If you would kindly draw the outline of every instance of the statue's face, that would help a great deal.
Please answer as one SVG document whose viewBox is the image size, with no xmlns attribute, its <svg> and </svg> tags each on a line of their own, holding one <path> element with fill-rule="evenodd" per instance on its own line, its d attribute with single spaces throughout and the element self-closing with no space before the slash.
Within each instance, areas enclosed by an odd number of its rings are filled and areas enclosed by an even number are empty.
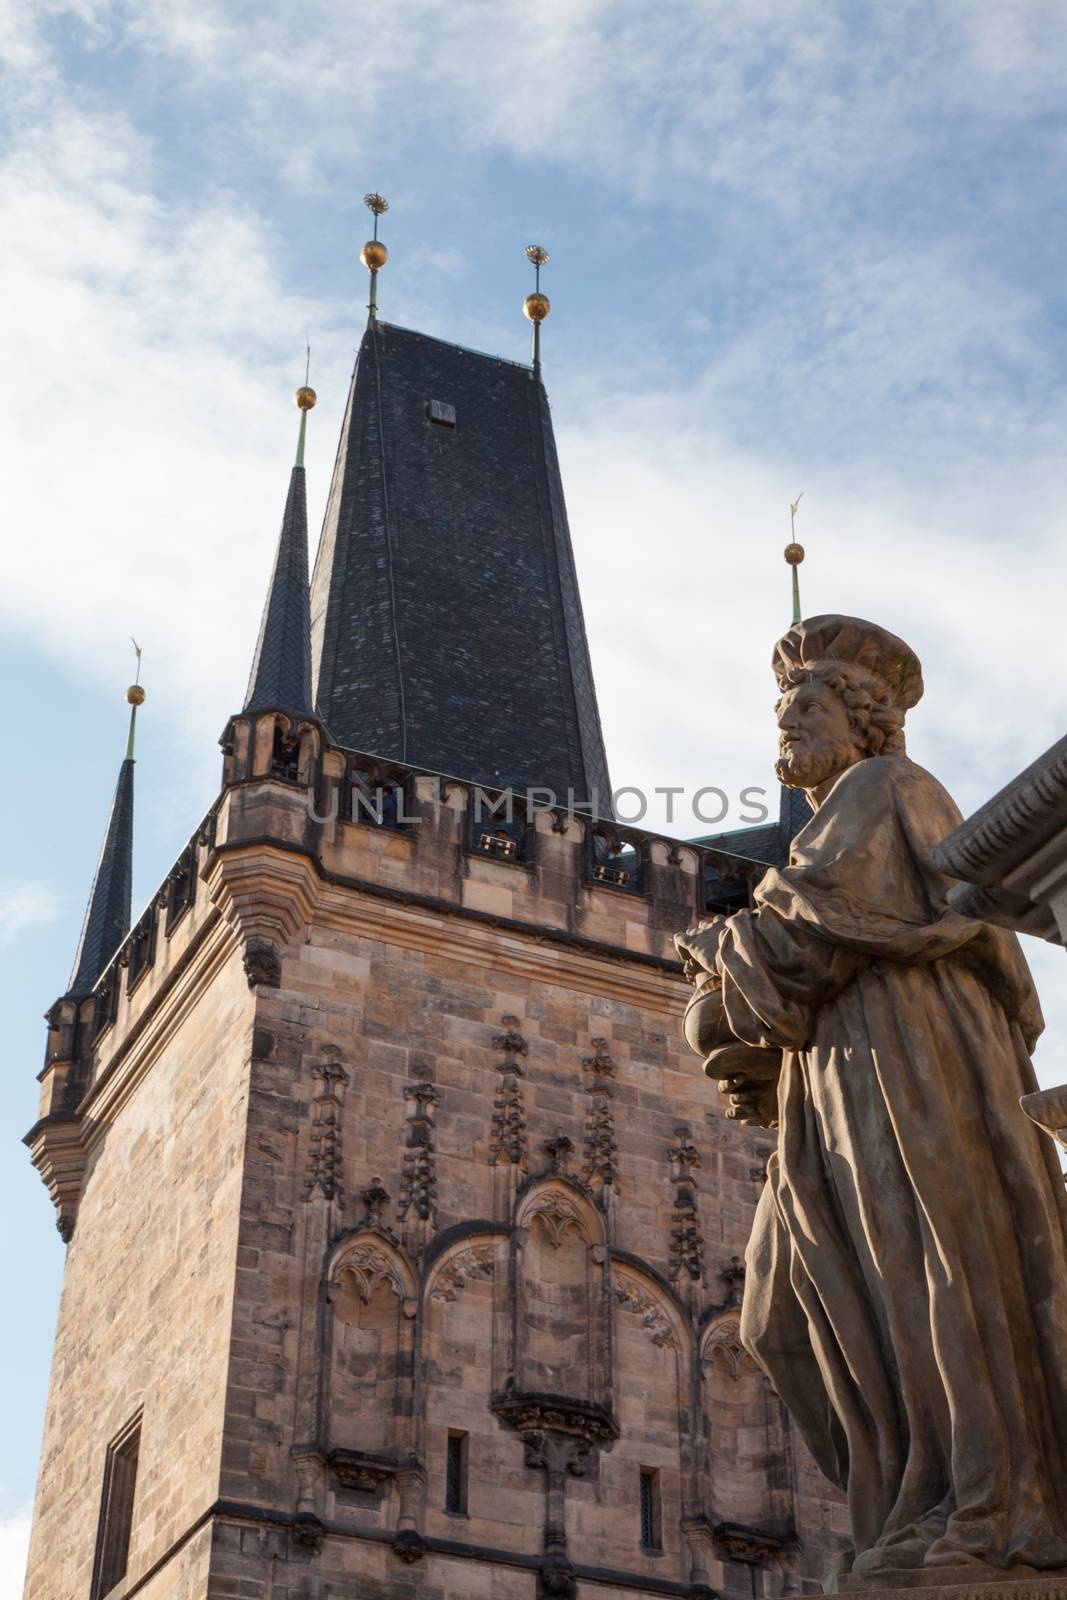
<svg viewBox="0 0 1067 1600">
<path fill-rule="evenodd" d="M 790 787 L 815 788 L 856 762 L 865 752 L 850 723 L 844 700 L 828 683 L 814 680 L 787 690 L 777 706 L 780 756 L 775 768 L 780 781 Z"/>
</svg>

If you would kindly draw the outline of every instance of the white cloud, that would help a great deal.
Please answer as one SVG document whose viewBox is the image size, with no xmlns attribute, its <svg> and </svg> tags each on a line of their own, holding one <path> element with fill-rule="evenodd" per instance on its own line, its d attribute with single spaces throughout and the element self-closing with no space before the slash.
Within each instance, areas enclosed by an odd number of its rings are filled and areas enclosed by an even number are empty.
<svg viewBox="0 0 1067 1600">
<path fill-rule="evenodd" d="M 32 1518 L 32 1507 L 27 1507 L 0 1518 L 0 1600 L 21 1600 Z"/>
<path fill-rule="evenodd" d="M 972 234 L 910 240 L 873 215 L 845 229 L 841 207 L 857 185 L 914 163 L 934 113 L 974 114 L 988 88 L 990 126 L 1017 114 L 1017 75 L 1032 74 L 1035 107 L 1061 69 L 1034 66 L 1034 53 L 1067 23 L 1041 4 L 946 6 L 935 23 L 923 7 L 897 3 L 849 34 L 843 10 L 798 0 L 677 7 L 672 27 L 635 0 L 555 0 L 537 12 L 475 0 L 402 0 L 367 17 L 314 0 L 306 7 L 185 4 L 135 9 L 85 2 L 74 8 L 88 42 L 117 54 L 148 50 L 191 98 L 224 85 L 243 149 L 269 161 L 297 140 L 301 163 L 366 132 L 398 91 L 429 120 L 397 124 L 400 141 L 447 118 L 474 145 L 539 152 L 638 190 L 665 172 L 667 201 L 683 193 L 699 240 L 723 185 L 789 214 L 802 201 L 814 211 L 788 224 L 799 283 L 725 327 L 701 307 L 673 306 L 707 354 L 679 381 L 673 339 L 633 341 L 569 371 L 561 352 L 553 371 L 557 424 L 610 751 L 618 782 L 768 784 L 773 746 L 767 653 L 788 609 L 787 504 L 803 488 L 804 605 L 887 617 L 923 654 L 930 688 L 911 741 L 969 808 L 1060 733 L 1066 708 L 1050 695 L 1042 641 L 1058 638 L 1065 560 L 1056 532 L 1067 485 L 1059 448 L 1067 420 L 1038 296 L 975 257 Z M 120 683 L 131 631 L 145 643 L 149 707 L 210 770 L 210 742 L 243 687 L 284 490 L 293 416 L 279 410 L 310 327 L 320 404 L 311 421 L 311 522 L 323 502 L 356 329 L 354 308 L 286 287 L 285 242 L 245 196 L 210 184 L 196 197 L 168 198 L 166 167 L 127 115 L 75 95 L 41 102 L 0 166 L 0 222 L 20 246 L 0 267 L 3 302 L 20 310 L 2 333 L 4 437 L 21 437 L 12 519 L 33 536 L 13 544 L 0 611 L 73 670 Z M 485 347 L 463 315 L 443 330 L 399 293 L 392 315 Z M 423 255 L 447 276 L 457 254 L 436 244 Z M 17 48 L 47 54 L 22 13 Z"/>
<path fill-rule="evenodd" d="M 52 0 L 45 14 L 65 10 L 82 24 L 84 41 L 115 56 L 143 52 L 191 100 L 224 90 L 228 107 L 243 121 L 246 139 L 303 186 L 338 154 L 372 148 L 383 125 L 394 143 L 406 144 L 427 104 L 469 144 L 570 163 L 648 199 L 683 182 L 720 186 L 818 229 L 820 205 L 871 180 L 911 169 L 924 153 L 928 123 L 966 116 L 1013 123 L 1056 106 L 1064 88 L 1067 18 L 1053 0 L 951 0 L 935 9 L 913 0 L 863 10 L 818 0 L 704 0 L 657 11 L 638 0 L 546 0 L 534 9 L 516 0 L 400 0 L 374 12 L 313 0 L 295 10 L 277 0 L 183 0 L 171 6 Z"/>
<path fill-rule="evenodd" d="M 296 437 L 296 416 L 283 397 L 300 377 L 304 328 L 333 355 L 318 367 L 340 407 L 349 340 L 323 324 L 331 308 L 284 293 L 274 268 L 269 230 L 233 196 L 201 209 L 164 204 L 154 191 L 151 159 L 141 141 L 120 117 L 92 118 L 68 111 L 32 131 L 0 166 L 0 215 L 6 236 L 20 241 L 0 268 L 0 293 L 20 314 L 5 321 L 0 337 L 4 369 L 19 374 L 0 399 L 5 434 L 20 439 L 18 485 L 7 512 L 23 536 L 11 542 L 1 606 L 8 627 L 21 629 L 72 668 L 116 685 L 116 649 L 125 658 L 131 632 L 144 643 L 150 688 L 172 712 L 201 724 L 204 706 L 231 706 L 244 679 L 286 488 L 286 465 Z"/>
<path fill-rule="evenodd" d="M 774 745 L 769 649 L 789 616 L 789 573 L 782 559 L 790 500 L 806 489 L 797 530 L 809 549 L 800 580 L 806 613 L 835 610 L 886 619 L 917 648 L 926 666 L 927 698 L 909 719 L 912 751 L 940 774 L 965 807 L 976 804 L 1060 735 L 1067 709 L 1050 684 L 1046 642 L 1060 636 L 1059 596 L 1067 579 L 1067 555 L 1046 507 L 1067 488 L 1059 462 L 998 460 L 995 494 L 986 479 L 913 489 L 888 470 L 868 469 L 863 483 L 827 465 L 816 481 L 798 482 L 796 463 L 741 451 L 702 419 L 699 406 L 686 396 L 644 394 L 638 401 L 616 396 L 599 419 L 572 424 L 561 433 L 561 455 L 608 741 L 619 782 L 720 782 L 735 788 L 769 777 Z M 1014 545 L 1026 551 L 1026 560 L 1011 559 Z"/>
<path fill-rule="evenodd" d="M 1067 1084 L 1067 985 L 1064 980 L 1067 957 L 1062 949 L 1027 937 L 1023 940 L 1024 952 L 1031 967 L 1044 1012 L 1046 1029 L 1037 1047 L 1035 1065 L 1039 1081 L 1044 1088 Z"/>
<path fill-rule="evenodd" d="M 48 883 L 7 879 L 0 881 L 0 946 L 9 943 L 26 928 L 48 924 L 58 920 L 64 909 L 63 900 Z"/>
<path fill-rule="evenodd" d="M 780 558 L 789 499 L 806 490 L 799 529 L 810 550 L 802 575 L 806 609 L 843 609 L 889 617 L 923 652 L 932 692 L 915 719 L 914 750 L 935 752 L 965 806 L 982 798 L 1060 732 L 1037 639 L 1057 637 L 1065 557 L 1054 534 L 1067 483 L 1052 439 L 1062 437 L 1062 405 L 1045 399 L 1047 357 L 1032 329 L 1034 306 L 1022 290 L 1006 301 L 978 272 L 965 279 L 944 253 L 882 248 L 870 242 L 822 268 L 824 326 L 798 328 L 790 305 L 769 309 L 683 386 L 655 371 L 624 379 L 603 364 L 556 379 L 561 450 L 611 751 L 619 781 L 762 781 L 773 745 L 765 655 L 786 612 L 788 575 Z M 244 683 L 284 491 L 293 415 L 280 410 L 310 326 L 321 403 L 311 422 L 312 521 L 324 497 L 355 330 L 347 308 L 287 292 L 280 275 L 281 241 L 245 201 L 221 193 L 198 205 L 163 200 L 153 151 L 122 116 L 64 110 L 31 126 L 0 167 L 0 220 L 20 246 L 1 267 L 0 292 L 21 314 L 3 330 L 0 358 L 19 378 L 0 399 L 5 437 L 22 436 L 12 518 L 34 535 L 13 545 L 0 604 L 8 623 L 111 689 L 121 678 L 131 631 L 145 644 L 150 707 L 205 750 L 204 729 L 220 727 Z M 990 368 L 1016 364 L 1039 399 L 996 383 Z M 760 408 L 779 420 L 781 438 L 770 437 Z M 879 460 L 889 441 L 908 456 Z"/>
</svg>

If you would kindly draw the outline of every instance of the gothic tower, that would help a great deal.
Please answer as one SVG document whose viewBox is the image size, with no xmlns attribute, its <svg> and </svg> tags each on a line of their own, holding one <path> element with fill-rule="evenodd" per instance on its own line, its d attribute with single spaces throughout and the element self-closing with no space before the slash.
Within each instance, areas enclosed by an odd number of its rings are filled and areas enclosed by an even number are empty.
<svg viewBox="0 0 1067 1600">
<path fill-rule="evenodd" d="M 566 805 L 609 781 L 542 374 L 378 321 L 375 289 L 385 250 L 374 238 L 371 319 L 358 356 L 313 580 L 309 584 L 303 447 L 313 392 L 300 390 L 301 434 L 245 703 L 226 728 L 221 792 L 131 931 L 132 747 L 123 766 L 71 987 L 51 1010 L 40 1115 L 26 1142 L 53 1198 L 68 1251 L 25 1597 L 32 1599 L 440 1600 L 444 1597 L 778 1596 L 815 1588 L 844 1513 L 795 1440 L 778 1401 L 737 1343 L 741 1263 L 769 1138 L 725 1121 L 680 1033 L 687 992 L 671 938 L 707 908 L 743 904 L 778 836 L 684 845 Z M 560 804 L 498 803 L 506 786 L 552 788 Z"/>
</svg>

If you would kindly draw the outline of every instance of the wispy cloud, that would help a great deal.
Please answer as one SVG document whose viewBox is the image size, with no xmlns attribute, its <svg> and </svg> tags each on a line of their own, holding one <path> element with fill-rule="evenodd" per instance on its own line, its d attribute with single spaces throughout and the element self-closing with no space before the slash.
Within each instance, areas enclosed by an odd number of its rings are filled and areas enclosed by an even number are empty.
<svg viewBox="0 0 1067 1600">
<path fill-rule="evenodd" d="M 0 1518 L 0 1600 L 21 1600 L 31 1527 L 32 1511 L 29 1506 Z"/>
<path fill-rule="evenodd" d="M 0 330 L 3 361 L 20 379 L 0 401 L 8 437 L 19 436 L 20 475 L 8 513 L 25 536 L 11 542 L 0 609 L 8 623 L 80 670 L 113 673 L 111 644 L 135 632 L 147 648 L 155 686 L 173 706 L 210 703 L 215 683 L 229 692 L 246 669 L 248 626 L 226 624 L 227 615 L 254 626 L 285 489 L 284 464 L 296 433 L 277 401 L 298 374 L 305 327 L 322 330 L 331 308 L 285 292 L 278 281 L 267 228 L 239 202 L 189 208 L 160 198 L 146 144 L 120 115 L 88 116 L 68 111 L 30 130 L 0 165 L 0 211 L 6 235 L 20 242 L 0 269 L 4 302 L 18 311 Z M 342 389 L 349 339 L 324 337 L 336 366 L 319 356 L 319 368 L 332 387 Z M 187 604 L 193 585 L 201 599 Z"/>
<path fill-rule="evenodd" d="M 297 18 L 283 5 L 132 8 L 84 0 L 66 8 L 88 54 L 106 47 L 115 61 L 150 53 L 172 95 L 209 97 L 220 84 L 241 112 L 241 159 L 265 161 L 299 122 L 308 156 L 400 94 L 409 115 L 384 121 L 407 144 L 446 126 L 467 145 L 526 151 L 535 126 L 540 159 L 601 171 L 605 183 L 638 192 L 655 170 L 668 175 L 662 201 L 700 241 L 726 188 L 779 215 L 790 280 L 769 275 L 761 238 L 760 299 L 749 295 L 742 264 L 748 240 L 767 220 L 716 216 L 719 258 L 733 262 L 732 299 L 643 312 L 645 338 L 606 339 L 582 365 L 555 356 L 557 416 L 596 661 L 617 769 L 706 764 L 705 728 L 719 763 L 767 767 L 771 736 L 753 639 L 771 638 L 784 611 L 785 572 L 777 567 L 788 499 L 805 487 L 806 601 L 890 615 L 927 655 L 932 692 L 916 723 L 916 743 L 949 755 L 974 799 L 991 767 L 1027 758 L 1057 719 L 1033 637 L 1054 637 L 1063 564 L 1056 529 L 1067 486 L 1058 444 L 1067 426 L 1063 376 L 1042 295 L 993 248 L 975 252 L 976 220 L 949 204 L 939 232 L 924 211 L 916 238 L 900 230 L 919 202 L 892 187 L 926 161 L 936 190 L 938 141 L 973 118 L 979 144 L 1047 106 L 1066 71 L 1047 48 L 1067 30 L 1055 7 L 893 4 L 859 22 L 851 8 L 796 1 L 678 6 L 671 30 L 634 0 L 550 4 L 537 15 L 476 0 L 400 0 L 374 23 L 316 0 Z M 198 740 L 223 719 L 244 677 L 284 487 L 277 395 L 297 371 L 304 327 L 311 327 L 321 405 L 313 420 L 312 516 L 336 433 L 354 332 L 348 313 L 321 288 L 289 287 L 285 240 L 259 203 L 206 179 L 195 197 L 175 189 L 151 121 L 76 90 L 25 119 L 0 170 L 0 218 L 20 247 L 4 264 L 3 301 L 20 310 L 4 331 L 6 436 L 21 436 L 15 519 L 35 534 L 12 551 L 0 610 L 70 664 L 112 675 L 112 643 L 134 631 L 150 646 L 154 698 Z M 65 70 L 47 22 L 64 8 L 54 0 L 35 36 L 24 14 L 16 39 Z M 414 248 L 445 277 L 462 257 L 436 240 Z M 260 148 L 258 114 L 270 110 L 271 132 Z M 468 339 L 464 306 L 449 333 Z"/>
<path fill-rule="evenodd" d="M 49 884 L 37 881 L 0 879 L 0 946 L 9 943 L 27 928 L 51 923 L 57 920 L 64 910 L 63 900 Z"/>
<path fill-rule="evenodd" d="M 428 104 L 466 141 L 575 164 L 647 197 L 678 178 L 724 186 L 817 225 L 811 202 L 908 170 L 929 154 L 930 131 L 974 118 L 972 133 L 1033 118 L 1060 105 L 1066 82 L 1067 17 L 1052 0 L 950 0 L 936 8 L 911 0 L 858 10 L 843 0 L 711 0 L 673 6 L 669 18 L 635 0 L 545 0 L 537 9 L 485 0 L 398 0 L 375 15 L 314 0 L 295 11 L 276 0 L 257 5 L 200 0 L 150 7 L 100 0 L 51 0 L 44 13 L 65 11 L 82 30 L 85 46 L 148 56 L 191 99 L 223 86 L 250 120 L 249 136 L 275 159 L 296 147 L 330 161 L 340 145 L 365 147 L 399 99 L 407 106 L 408 118 L 388 117 L 390 140 L 407 140 Z"/>
</svg>

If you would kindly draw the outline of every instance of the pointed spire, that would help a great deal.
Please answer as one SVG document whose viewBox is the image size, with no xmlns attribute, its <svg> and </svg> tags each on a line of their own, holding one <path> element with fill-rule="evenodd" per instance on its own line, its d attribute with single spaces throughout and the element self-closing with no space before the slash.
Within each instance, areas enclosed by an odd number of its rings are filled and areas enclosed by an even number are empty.
<svg viewBox="0 0 1067 1600">
<path fill-rule="evenodd" d="M 531 381 L 530 369 L 383 322 L 365 332 L 353 374 L 312 582 L 312 635 L 318 716 L 339 745 L 500 788 L 544 785 L 587 802 L 598 790 L 602 809 L 610 788 L 550 410 L 542 384 Z"/>
<path fill-rule="evenodd" d="M 311 650 L 305 469 L 303 464 L 307 414 L 317 401 L 316 392 L 306 384 L 297 389 L 294 400 L 301 413 L 296 460 L 292 472 L 273 570 L 262 618 L 244 706 L 244 711 L 283 710 L 299 715 L 314 715 L 311 692 Z"/>
<path fill-rule="evenodd" d="M 795 541 L 795 519 L 802 496 L 802 492 L 790 506 L 792 539 L 785 549 L 784 558 L 792 569 L 792 625 L 798 624 L 801 620 L 798 568 L 805 556 L 804 548 Z"/>
<path fill-rule="evenodd" d="M 523 304 L 524 313 L 533 326 L 533 350 L 532 361 L 534 378 L 539 381 L 541 377 L 540 334 L 541 325 L 550 312 L 550 300 L 540 291 L 540 270 L 550 259 L 549 253 L 542 247 L 535 245 L 526 246 L 524 253 L 535 269 L 535 291 L 526 297 Z"/>
<path fill-rule="evenodd" d="M 139 682 L 141 649 L 134 642 L 138 663 L 136 682 L 125 692 L 131 711 L 126 755 L 121 764 L 111 809 L 84 919 L 68 993 L 76 996 L 90 993 L 104 969 L 129 932 L 132 906 L 132 847 L 133 843 L 134 761 L 133 752 L 136 712 L 145 699 L 145 692 Z"/>
<path fill-rule="evenodd" d="M 378 238 L 378 225 L 379 217 L 389 210 L 389 203 L 381 194 L 374 192 L 364 196 L 364 203 L 374 216 L 373 233 L 372 239 L 364 244 L 360 256 L 361 261 L 370 273 L 370 297 L 368 305 L 368 326 L 375 325 L 377 318 L 377 284 L 378 272 L 388 261 L 388 249 Z"/>
</svg>

